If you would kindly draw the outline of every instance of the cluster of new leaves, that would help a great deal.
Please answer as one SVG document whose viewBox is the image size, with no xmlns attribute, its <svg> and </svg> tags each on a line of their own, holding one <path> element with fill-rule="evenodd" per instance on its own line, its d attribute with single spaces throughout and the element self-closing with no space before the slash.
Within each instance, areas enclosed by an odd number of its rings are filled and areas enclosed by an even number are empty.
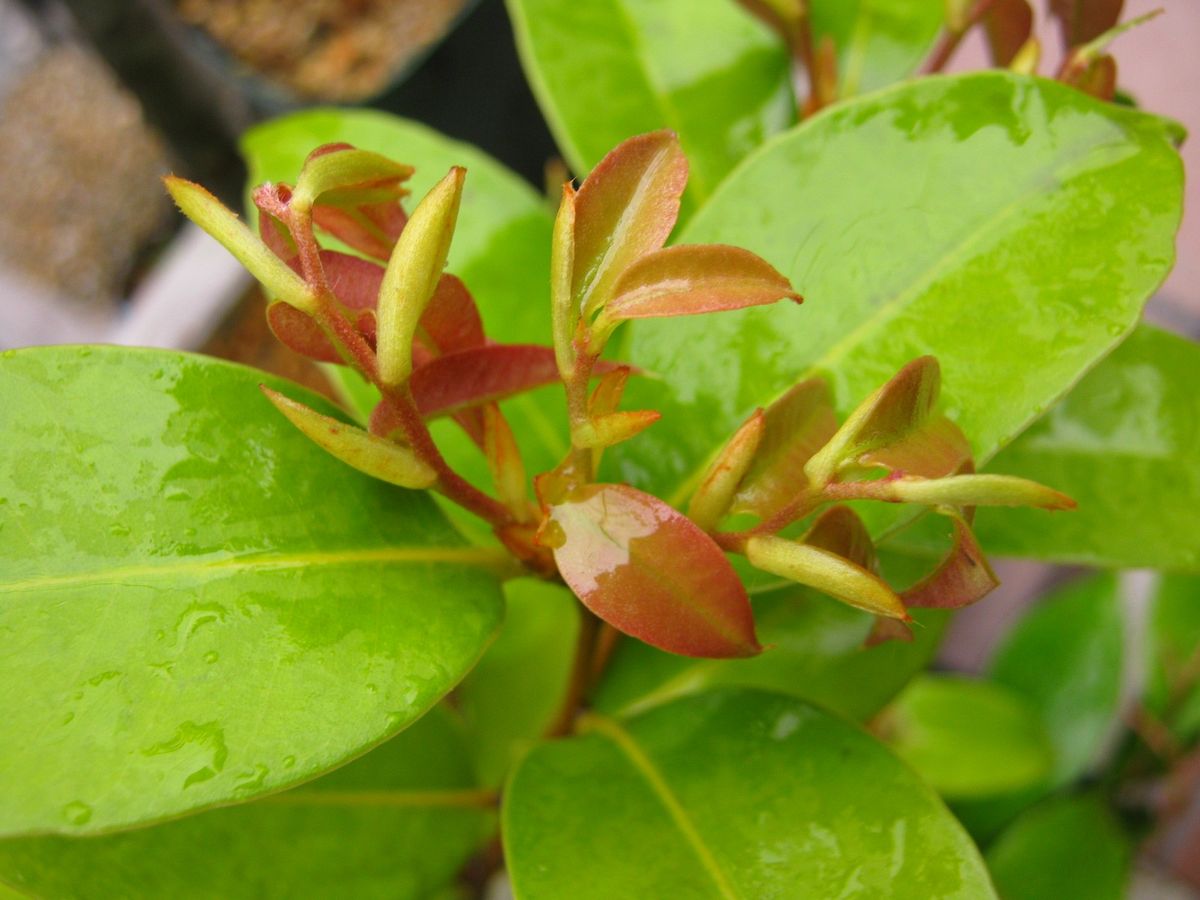
<svg viewBox="0 0 1200 900">
<path fill-rule="evenodd" d="M 921 70 L 925 75 L 942 71 L 967 34 L 974 28 L 982 29 L 994 65 L 1025 74 L 1037 74 L 1043 48 L 1034 32 L 1034 12 L 1029 0 L 945 0 L 945 17 L 941 36 Z M 1065 55 L 1055 78 L 1086 93 L 1110 102 L 1116 96 L 1117 64 L 1106 48 L 1118 35 L 1158 14 L 1159 10 L 1118 26 L 1124 0 L 1050 0 L 1050 12 L 1061 26 Z M 773 29 L 781 38 L 798 66 L 807 73 L 809 93 L 802 112 L 806 115 L 832 103 L 840 96 L 837 43 L 828 33 L 815 41 L 808 0 L 739 0 L 743 6 Z"/>
<path fill-rule="evenodd" d="M 782 275 L 754 253 L 721 244 L 663 247 L 676 221 L 689 167 L 673 132 L 659 131 L 629 139 L 609 153 L 577 190 L 566 184 L 554 229 L 551 284 L 554 347 L 496 344 L 486 339 L 475 302 L 459 278 L 444 273 L 466 173 L 454 167 L 407 217 L 401 205 L 411 168 L 344 144 L 321 147 L 309 156 L 294 187 L 267 183 L 253 193 L 261 218 L 258 238 L 199 186 L 173 178 L 167 184 L 182 210 L 225 244 L 274 295 L 267 318 L 282 343 L 313 359 L 352 365 L 381 392 L 367 431 L 334 419 L 264 387 L 266 395 L 294 425 L 322 448 L 362 472 L 404 488 L 433 489 L 488 521 L 503 544 L 533 572 L 562 579 L 590 610 L 613 627 L 666 651 L 700 657 L 748 656 L 760 652 L 747 591 L 726 554 L 739 553 L 760 570 L 809 586 L 879 616 L 876 637 L 907 636 L 908 607 L 958 607 L 978 600 L 997 584 L 969 527 L 975 505 L 1071 506 L 1068 497 L 1013 476 L 975 475 L 967 440 L 949 419 L 935 411 L 940 371 L 932 356 L 915 360 L 863 402 L 839 427 L 823 380 L 804 380 L 741 425 L 698 484 L 685 515 L 664 501 L 628 485 L 596 482 L 600 453 L 653 425 L 658 412 L 618 408 L 632 368 L 600 361 L 613 331 L 626 320 L 726 311 L 800 298 Z M 954 547 L 925 579 L 900 594 L 878 577 L 873 543 L 864 523 L 843 503 L 854 499 L 930 506 L 953 522 Z M 560 379 L 566 389 L 571 448 L 558 467 L 535 478 L 536 504 L 530 499 L 520 447 L 497 401 Z M 447 464 L 429 433 L 428 420 L 450 415 L 487 456 L 494 493 L 470 484 Z M 322 249 L 316 237 L 318 228 L 361 255 Z"/>
</svg>

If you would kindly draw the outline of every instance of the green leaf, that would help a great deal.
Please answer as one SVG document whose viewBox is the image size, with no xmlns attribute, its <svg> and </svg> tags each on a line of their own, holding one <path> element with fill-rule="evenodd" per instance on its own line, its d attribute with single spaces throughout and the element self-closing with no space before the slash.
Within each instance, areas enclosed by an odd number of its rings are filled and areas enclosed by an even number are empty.
<svg viewBox="0 0 1200 900">
<path fill-rule="evenodd" d="M 503 631 L 455 694 L 471 736 L 471 746 L 482 784 L 499 786 L 514 763 L 547 732 L 564 699 L 580 625 L 579 605 L 573 595 L 561 586 L 527 577 L 505 583 L 507 614 Z"/>
<path fill-rule="evenodd" d="M 425 898 L 452 882 L 462 864 L 483 841 L 494 822 L 485 793 L 476 790 L 464 741 L 451 718 L 439 710 L 365 757 L 304 787 L 232 808 L 216 810 L 150 828 L 100 838 L 36 837 L 0 841 L 0 877 L 37 895 L 76 900 L 122 897 L 222 898 L 233 900 L 269 898 Z"/>
<path fill-rule="evenodd" d="M 613 146 L 633 135 L 668 127 L 678 134 L 692 169 L 684 208 L 701 203 L 743 156 L 794 121 L 794 102 L 789 84 L 789 63 L 783 48 L 766 28 L 729 1 L 695 3 L 688 0 L 600 0 L 583 4 L 566 0 L 509 0 L 508 6 L 525 72 L 567 162 L 578 175 L 585 175 Z"/>
<path fill-rule="evenodd" d="M 6 649 L 0 662 L 0 832 L 98 832 L 242 800 L 308 779 L 363 752 L 417 719 L 460 679 L 482 653 L 502 617 L 493 551 L 465 546 L 427 496 L 369 480 L 316 447 L 273 409 L 256 388 L 263 379 L 327 412 L 330 404 L 261 372 L 195 356 L 120 348 L 45 348 L 0 355 L 0 505 L 0 629 Z"/>
<path fill-rule="evenodd" d="M 1092 900 L 1121 900 L 1125 897 L 1133 853 L 1131 842 L 1105 804 L 1096 796 L 1054 798 L 1026 812 L 990 848 L 986 859 L 997 889 L 1006 900 L 1060 900 L 1065 897 L 1077 897 Z"/>
<path fill-rule="evenodd" d="M 521 900 L 635 897 L 746 898 L 785 896 L 993 897 L 987 874 L 973 844 L 934 794 L 877 742 L 846 722 L 794 698 L 751 691 L 727 690 L 684 699 L 624 723 L 601 717 L 586 718 L 584 736 L 539 746 L 526 757 L 509 782 L 502 813 L 502 828 L 514 895 Z"/>
<path fill-rule="evenodd" d="M 1200 578 L 1185 576 L 1167 576 L 1159 584 L 1154 601 L 1149 634 L 1149 674 L 1145 702 L 1150 711 L 1166 723 L 1179 740 L 1190 746 L 1200 734 L 1200 638 Z"/>
<path fill-rule="evenodd" d="M 838 49 L 838 66 L 841 96 L 848 97 L 889 85 L 914 73 L 930 51 L 944 20 L 944 2 L 940 0 L 809 0 L 814 38 L 831 37 Z"/>
<path fill-rule="evenodd" d="M 375 111 L 326 108 L 292 114 L 253 128 L 242 138 L 242 151 L 248 163 L 250 186 L 266 181 L 293 182 L 309 152 L 318 145 L 343 142 L 391 156 L 416 168 L 409 185 L 416 197 L 424 196 L 451 167 L 459 164 L 469 170 L 447 268 L 463 280 L 476 300 L 490 339 L 510 343 L 550 343 L 549 276 L 552 212 L 545 200 L 517 176 L 475 147 L 450 139 L 420 124 Z M 505 405 L 505 412 L 521 443 L 526 462 L 533 472 L 554 466 L 567 450 L 560 388 L 527 396 Z M 481 487 L 491 483 L 486 462 L 472 443 L 450 426 L 434 433 L 450 463 Z M 342 391 L 375 396 L 354 371 L 341 367 L 326 370 Z"/>
<path fill-rule="evenodd" d="M 1124 624 L 1116 577 L 1106 574 L 1074 583 L 1048 596 L 1022 618 L 997 651 L 989 666 L 990 679 L 1018 693 L 1039 713 L 1055 750 L 1056 761 L 1049 787 L 1061 785 L 1084 774 L 1100 753 L 1119 712 Z"/>
<path fill-rule="evenodd" d="M 680 242 L 725 242 L 757 252 L 789 278 L 806 303 L 732 312 L 712 318 L 638 321 L 628 333 L 626 358 L 665 380 L 636 379 L 630 386 L 630 403 L 663 411 L 663 422 L 621 451 L 617 476 L 675 501 L 684 499 L 713 452 L 755 406 L 764 406 L 805 375 L 825 375 L 842 416 L 910 360 L 926 352 L 937 357 L 942 368 L 943 408 L 970 438 L 977 460 L 985 461 L 1066 391 L 1134 326 L 1144 302 L 1170 267 L 1180 211 L 1181 171 L 1172 126 L 1144 114 L 1102 104 L 1060 85 L 1004 72 L 923 79 L 834 107 L 771 143 L 745 162 L 683 231 Z"/>
<path fill-rule="evenodd" d="M 882 716 L 879 727 L 899 756 L 909 762 L 940 794 L 949 799 L 967 799 L 999 795 L 1040 783 L 1053 767 L 1053 751 L 1038 714 L 1014 692 L 988 682 L 957 677 L 926 675 L 912 681 Z"/>
<path fill-rule="evenodd" d="M 635 641 L 621 641 L 592 699 L 598 709 L 611 714 L 626 715 L 723 684 L 777 691 L 815 702 L 855 719 L 864 720 L 882 708 L 915 673 L 930 663 L 948 619 L 945 613 L 917 611 L 914 643 L 890 642 L 869 648 L 863 647 L 872 625 L 871 616 L 822 595 L 792 585 L 752 597 L 760 641 L 768 648 L 756 658 L 732 660 L 699 660 L 667 654 Z"/>
<path fill-rule="evenodd" d="M 1030 478 L 1065 492 L 1076 500 L 1079 508 L 1067 515 L 1048 517 L 1032 510 L 979 511 L 975 527 L 981 542 L 991 553 L 1106 566 L 1161 568 L 1200 572 L 1200 543 L 1188 537 L 1200 533 L 1200 437 L 1195 428 L 1200 419 L 1200 394 L 1195 389 L 1196 372 L 1200 371 L 1200 345 L 1143 324 L 1131 337 L 1081 381 L 1067 398 L 994 459 L 988 470 Z"/>
</svg>

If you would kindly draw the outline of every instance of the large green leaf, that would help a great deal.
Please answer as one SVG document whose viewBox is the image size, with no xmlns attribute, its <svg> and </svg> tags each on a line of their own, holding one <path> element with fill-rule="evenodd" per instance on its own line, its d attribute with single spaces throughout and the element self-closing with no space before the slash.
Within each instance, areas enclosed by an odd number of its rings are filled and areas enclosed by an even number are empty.
<svg viewBox="0 0 1200 900">
<path fill-rule="evenodd" d="M 958 677 L 926 675 L 913 680 L 881 717 L 879 727 L 893 748 L 947 799 L 988 797 L 1038 784 L 1048 775 L 1054 763 L 1053 750 L 1037 712 L 1016 693 L 995 684 Z"/>
<path fill-rule="evenodd" d="M 1098 565 L 1200 571 L 1200 457 L 1200 393 L 1195 390 L 1196 373 L 1200 372 L 1200 345 L 1143 324 L 1130 338 L 1082 380 L 1067 398 L 995 458 L 988 471 L 1019 475 L 1045 483 L 1072 496 L 1080 505 L 1071 514 L 1049 517 L 1036 511 L 980 509 L 975 527 L 982 544 L 992 553 Z"/>
<path fill-rule="evenodd" d="M 583 176 L 614 146 L 632 135 L 668 127 L 677 132 L 692 169 L 684 209 L 703 201 L 733 166 L 766 138 L 794 122 L 794 102 L 788 82 L 789 62 L 781 44 L 761 25 L 730 0 L 697 3 L 690 0 L 508 0 L 524 69 L 565 158 L 578 175 Z"/>
<path fill-rule="evenodd" d="M 1095 796 L 1055 798 L 1029 810 L 1016 821 L 988 851 L 987 861 L 999 893 L 1007 900 L 1060 900 L 1071 896 L 1091 900 L 1121 900 L 1125 895 L 1132 853 L 1131 843 L 1104 803 Z"/>
<path fill-rule="evenodd" d="M 489 338 L 505 343 L 550 343 L 549 266 L 552 214 L 549 204 L 517 176 L 473 146 L 456 141 L 417 123 L 371 110 L 314 109 L 279 118 L 250 130 L 242 139 L 242 151 L 249 167 L 249 185 L 271 180 L 293 183 L 307 154 L 319 144 L 344 141 L 415 166 L 409 209 L 454 165 L 466 166 L 468 172 L 447 269 L 461 278 L 475 297 Z M 551 468 L 567 450 L 561 389 L 544 390 L 504 404 L 532 472 Z M 472 443 L 446 422 L 437 431 L 440 446 L 454 466 L 479 485 L 488 483 L 487 465 Z M 365 404 L 375 394 L 352 370 L 330 366 L 331 377 Z"/>
<path fill-rule="evenodd" d="M 1085 773 L 1101 751 L 1119 713 L 1122 672 L 1124 621 L 1116 577 L 1106 574 L 1069 585 L 1046 598 L 1019 622 L 997 651 L 990 664 L 990 678 L 1022 695 L 1038 712 L 1054 746 L 1056 761 L 1049 787 L 1061 785 Z"/>
<path fill-rule="evenodd" d="M 680 241 L 732 243 L 758 252 L 790 278 L 807 303 L 702 317 L 639 322 L 628 332 L 629 359 L 664 378 L 631 383 L 631 405 L 662 408 L 664 419 L 624 447 L 620 468 L 623 478 L 681 501 L 709 456 L 756 406 L 764 405 L 806 374 L 826 375 L 843 415 L 909 360 L 934 353 L 942 364 L 945 409 L 971 439 L 976 456 L 983 462 L 1063 394 L 1134 326 L 1144 302 L 1170 268 L 1181 199 L 1181 164 L 1173 145 L 1179 131 L 1159 118 L 1101 103 L 1056 83 L 1002 72 L 922 79 L 838 105 L 777 139 L 746 160 L 688 225 Z"/>
<path fill-rule="evenodd" d="M 929 53 L 945 17 L 945 0 L 810 0 L 813 33 L 817 39 L 827 36 L 833 39 L 838 50 L 839 88 L 843 98 L 882 87 L 913 73 Z"/>
<path fill-rule="evenodd" d="M 1149 668 L 1145 702 L 1148 708 L 1171 728 L 1179 740 L 1190 746 L 1200 734 L 1200 578 L 1176 575 L 1165 577 L 1156 590 L 1148 637 Z"/>
<path fill-rule="evenodd" d="M 101 831 L 246 799 L 304 780 L 346 761 L 413 722 L 458 681 L 482 653 L 502 617 L 493 550 L 466 547 L 427 497 L 368 479 L 319 450 L 278 414 L 256 388 L 260 380 L 296 395 L 303 391 L 250 369 L 189 355 L 118 348 L 50 348 L 7 352 L 0 359 L 0 506 L 0 636 L 0 833 Z"/>
<path fill-rule="evenodd" d="M 470 733 L 472 750 L 483 784 L 500 785 L 514 762 L 547 732 L 564 701 L 575 652 L 580 623 L 580 605 L 567 588 L 530 577 L 506 582 L 505 592 L 507 612 L 504 630 L 455 694 Z"/>
<path fill-rule="evenodd" d="M 266 898 L 379 898 L 425 900 L 454 881 L 457 871 L 495 825 L 487 794 L 476 789 L 463 736 L 450 718 L 436 710 L 408 731 L 347 766 L 301 788 L 228 809 L 216 810 L 149 828 L 108 836 L 84 838 L 49 836 L 0 841 L 0 878 L 39 896 L 76 900 L 130 897 L 255 899 Z"/>
<path fill-rule="evenodd" d="M 921 613 L 914 643 L 891 642 L 868 648 L 863 645 L 871 629 L 872 617 L 837 601 L 794 585 L 757 595 L 753 600 L 760 641 L 768 648 L 760 655 L 749 659 L 715 660 L 690 658 L 661 652 L 639 641 L 621 641 L 592 699 L 599 709 L 614 714 L 628 715 L 676 698 L 721 685 L 763 688 L 801 697 L 860 720 L 876 713 L 917 672 L 929 664 L 949 618 L 942 612 Z"/>
<path fill-rule="evenodd" d="M 931 790 L 875 740 L 848 723 L 794 698 L 754 691 L 724 690 L 682 699 L 625 722 L 595 717 L 586 720 L 584 736 L 539 746 L 526 757 L 507 785 L 501 826 L 513 888 L 518 900 L 547 898 L 686 897 L 690 898 L 843 897 L 984 898 L 994 896 L 974 845 Z"/>
</svg>

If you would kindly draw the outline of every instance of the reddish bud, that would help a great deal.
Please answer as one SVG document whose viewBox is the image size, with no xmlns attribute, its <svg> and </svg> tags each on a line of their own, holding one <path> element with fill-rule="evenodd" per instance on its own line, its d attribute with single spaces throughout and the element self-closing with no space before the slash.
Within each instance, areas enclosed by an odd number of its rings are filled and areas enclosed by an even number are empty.
<svg viewBox="0 0 1200 900">
<path fill-rule="evenodd" d="M 690 518 L 705 530 L 712 530 L 729 510 L 739 484 L 752 464 L 766 429 L 766 417 L 760 408 L 754 412 L 746 422 L 742 424 L 709 467 L 691 498 L 687 511 Z"/>
<path fill-rule="evenodd" d="M 992 60 L 997 67 L 1008 67 L 1032 35 L 1033 25 L 1033 12 L 1027 0 L 994 0 L 983 19 L 984 28 Z"/>
</svg>

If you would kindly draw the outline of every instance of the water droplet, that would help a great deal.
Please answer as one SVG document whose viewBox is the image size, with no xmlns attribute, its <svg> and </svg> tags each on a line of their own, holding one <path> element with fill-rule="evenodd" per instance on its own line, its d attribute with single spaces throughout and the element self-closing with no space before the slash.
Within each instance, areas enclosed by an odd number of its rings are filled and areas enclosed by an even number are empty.
<svg viewBox="0 0 1200 900">
<path fill-rule="evenodd" d="M 374 694 L 378 692 L 378 688 L 376 684 L 372 683 L 366 683 L 365 687 L 368 693 Z"/>
<path fill-rule="evenodd" d="M 284 756 L 283 763 L 284 768 L 290 769 L 294 766 L 296 761 L 296 757 L 292 755 Z"/>
<path fill-rule="evenodd" d="M 239 776 L 239 780 L 235 786 L 236 790 L 244 792 L 256 791 L 262 789 L 270 769 L 266 766 L 261 764 L 256 764 L 253 772 L 243 773 Z"/>
<path fill-rule="evenodd" d="M 68 712 L 64 718 L 62 722 L 64 726 L 70 723 L 75 717 L 75 712 Z"/>
<path fill-rule="evenodd" d="M 187 640 L 200 629 L 210 624 L 224 621 L 227 615 L 227 610 L 219 604 L 211 603 L 194 603 L 186 609 L 180 617 L 176 625 L 177 637 L 177 643 L 181 644 Z"/>
<path fill-rule="evenodd" d="M 557 522 L 553 520 L 548 520 L 542 526 L 538 534 L 537 541 L 539 544 L 550 549 L 557 549 L 563 546 L 566 542 L 566 535 L 561 525 Z"/>
<path fill-rule="evenodd" d="M 98 686 L 104 682 L 122 676 L 121 672 L 113 670 L 109 670 L 98 674 L 88 679 L 88 684 L 92 686 Z"/>
<path fill-rule="evenodd" d="M 213 650 L 206 653 L 203 658 L 206 663 L 212 664 L 218 661 L 219 657 L 219 652 Z"/>
<path fill-rule="evenodd" d="M 91 819 L 93 812 L 92 808 L 81 801 L 75 801 L 66 805 L 62 811 L 64 817 L 70 825 L 81 826 L 85 824 Z"/>
<path fill-rule="evenodd" d="M 116 537 L 124 537 L 130 535 L 130 528 L 127 526 L 120 523 L 115 523 L 109 527 L 109 534 Z"/>
</svg>

